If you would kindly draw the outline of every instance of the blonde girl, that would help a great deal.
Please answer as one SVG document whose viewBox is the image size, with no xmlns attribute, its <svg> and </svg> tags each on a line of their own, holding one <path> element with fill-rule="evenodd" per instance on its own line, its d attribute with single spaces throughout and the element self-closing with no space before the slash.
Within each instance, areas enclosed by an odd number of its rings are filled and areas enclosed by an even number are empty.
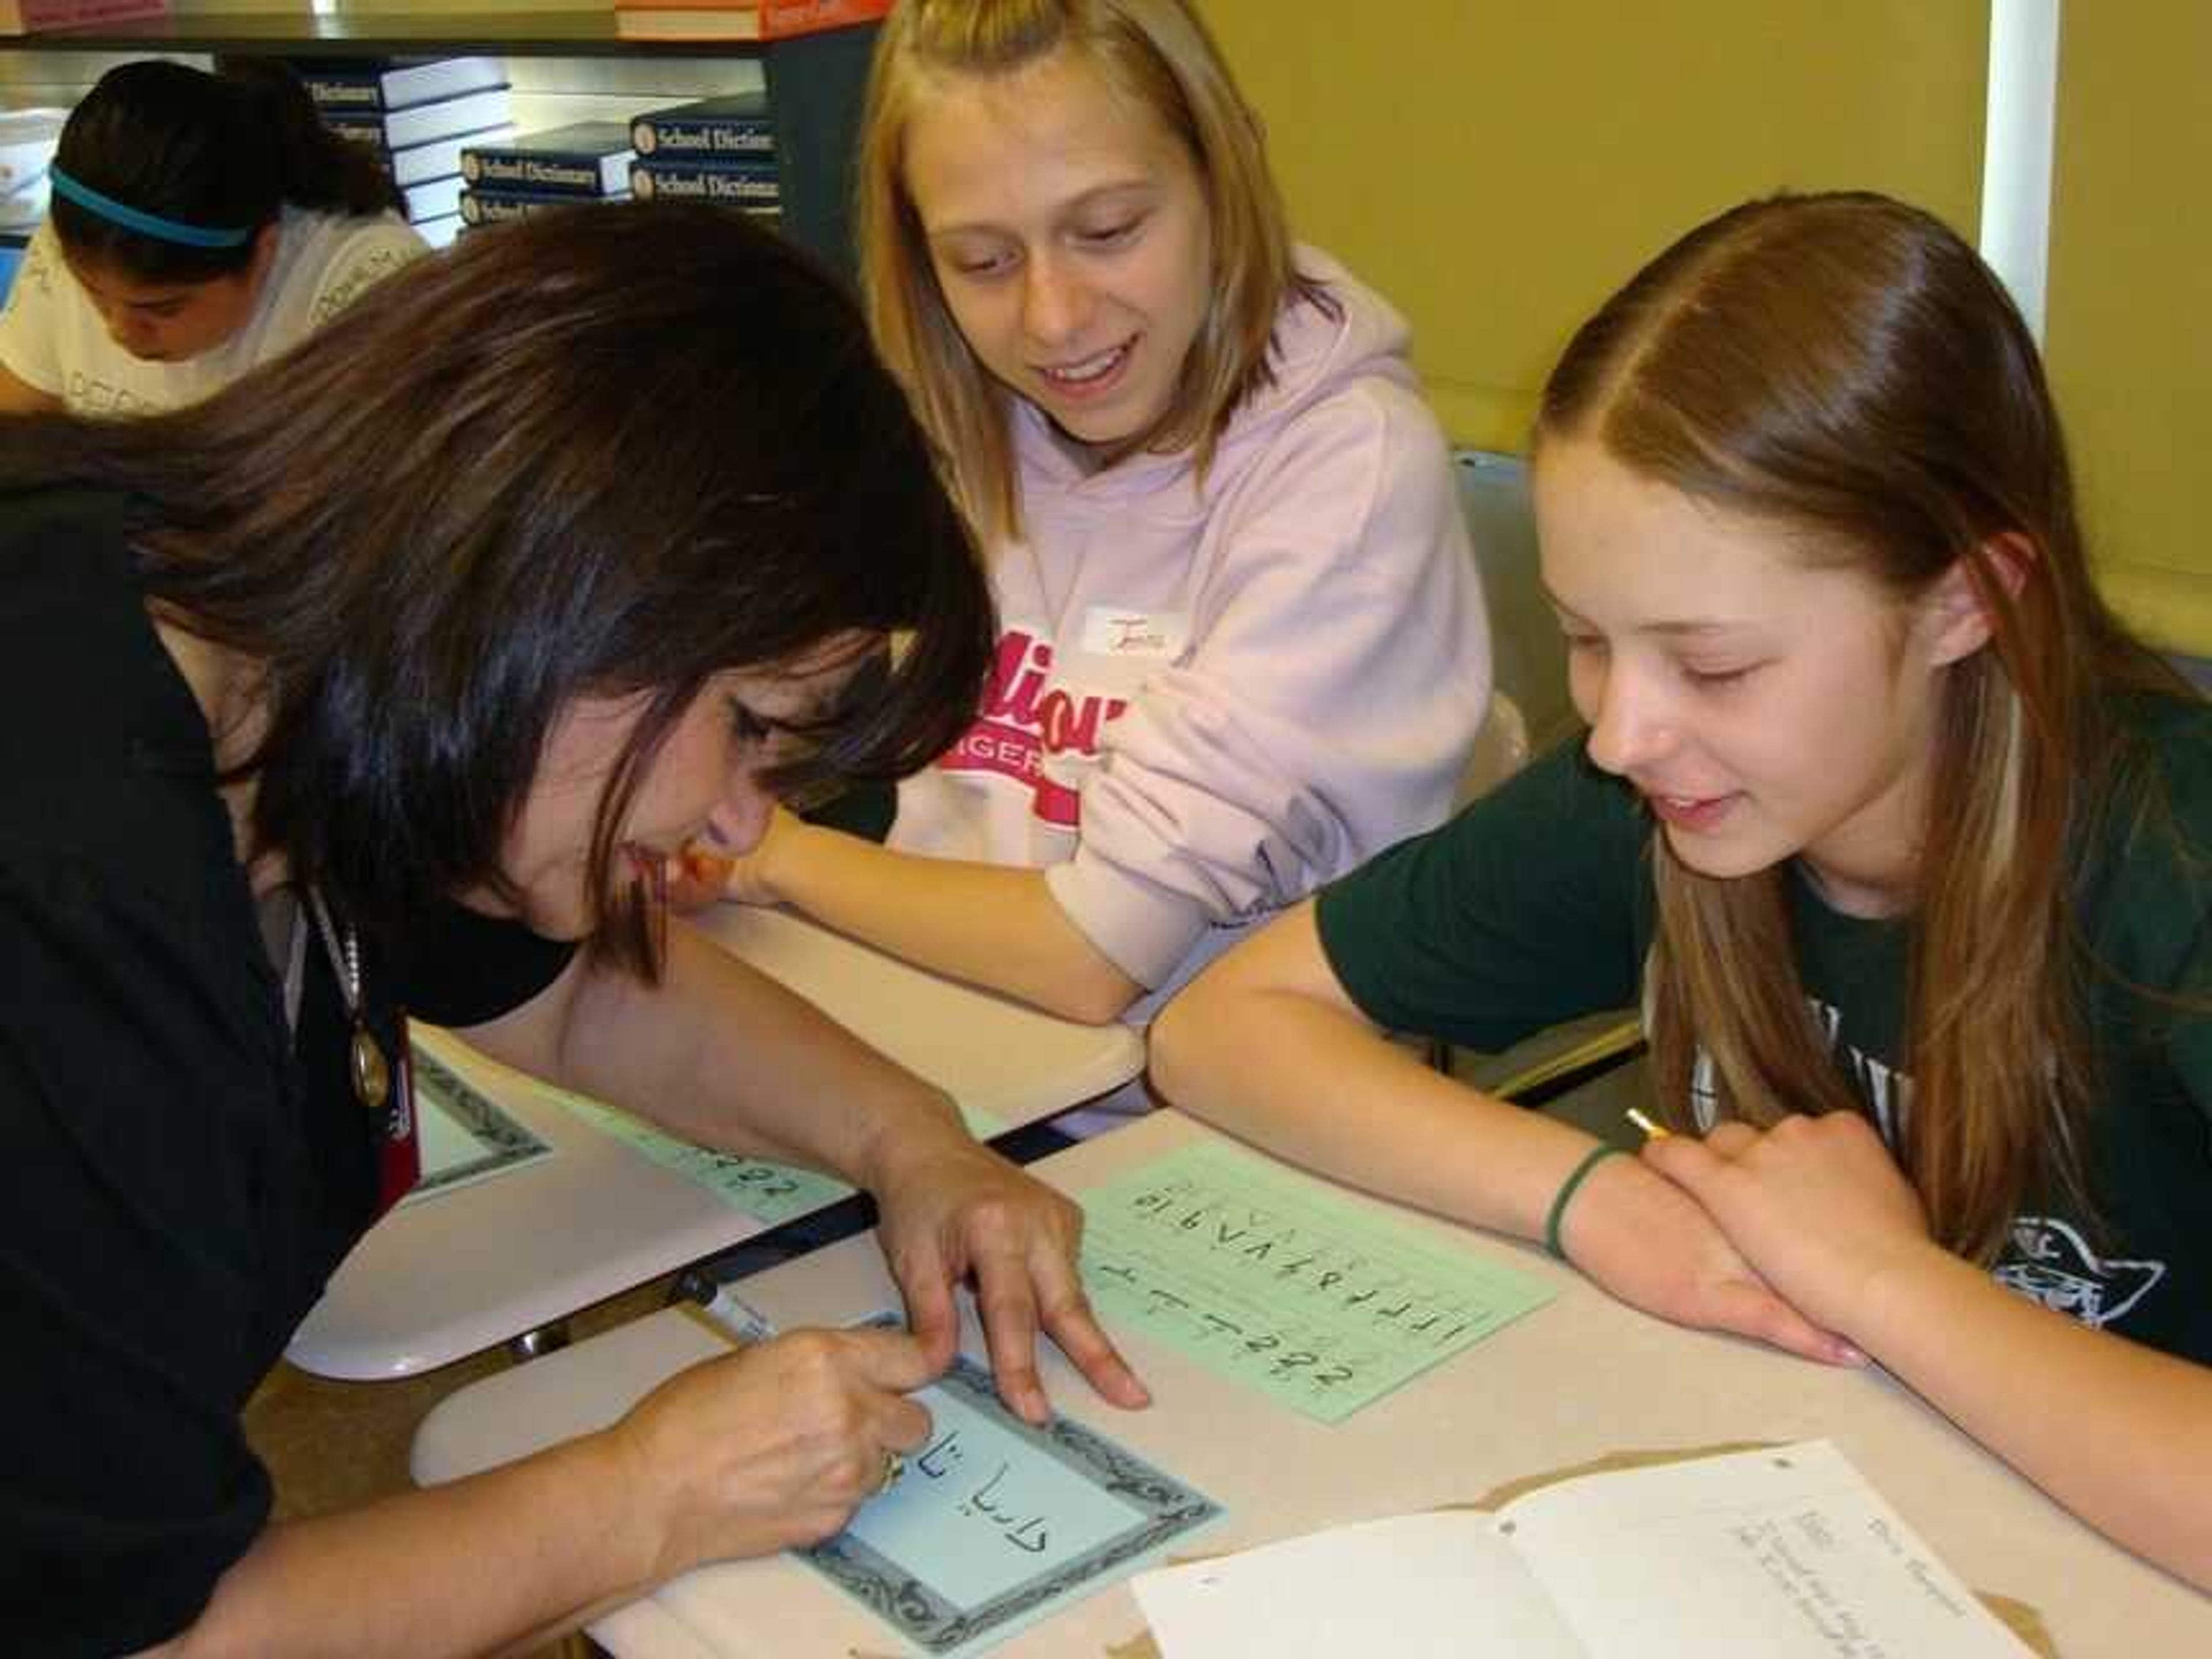
<svg viewBox="0 0 2212 1659">
<path fill-rule="evenodd" d="M 760 850 L 730 878 L 732 896 L 791 904 L 902 957 L 1084 1021 L 1137 1018 L 1237 931 L 1446 813 L 1488 696 L 1488 646 L 1480 586 L 1458 512 L 1446 447 L 1408 366 L 1404 323 L 1327 255 L 1291 243 L 1252 114 L 1197 17 L 1182 0 L 912 0 L 895 9 L 878 43 L 859 172 L 865 283 L 875 337 L 933 436 L 984 548 L 1001 617 L 996 662 L 975 726 L 902 792 L 887 848 L 779 814 Z"/>
</svg>

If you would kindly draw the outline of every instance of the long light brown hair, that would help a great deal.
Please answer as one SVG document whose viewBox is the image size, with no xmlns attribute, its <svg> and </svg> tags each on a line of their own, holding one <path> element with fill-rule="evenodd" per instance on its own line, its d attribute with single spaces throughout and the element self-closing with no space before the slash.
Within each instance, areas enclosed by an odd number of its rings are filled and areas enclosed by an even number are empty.
<svg viewBox="0 0 2212 1659">
<path fill-rule="evenodd" d="M 1214 42 L 1185 0 L 902 0 L 883 27 L 873 59 L 858 163 L 856 234 L 867 314 L 878 346 L 945 455 L 958 495 L 986 544 L 1022 533 L 1010 428 L 1010 397 L 966 344 L 939 285 L 923 228 L 904 175 L 908 135 L 918 113 L 948 78 L 1007 76 L 1063 50 L 1078 54 L 1130 108 L 1148 111 L 1188 153 L 1205 193 L 1211 220 L 1212 296 L 1170 407 L 1151 429 L 1133 436 L 1120 452 L 1193 450 L 1200 476 L 1237 404 L 1269 380 L 1268 349 L 1278 313 L 1292 295 L 1334 310 L 1324 289 L 1296 272 L 1285 215 L 1265 155 L 1259 123 L 1243 100 Z"/>
<path fill-rule="evenodd" d="M 2051 1185 L 2087 1200 L 2082 1139 L 2089 1103 L 2078 1002 L 2089 972 L 2069 912 L 2069 878 L 2085 817 L 2114 806 L 2127 737 L 2105 714 L 2114 690 L 2182 690 L 2180 680 L 2116 622 L 2089 580 L 2061 428 L 2032 337 L 1994 275 L 1958 236 L 1930 215 L 1872 194 L 1784 196 L 1734 208 L 1691 232 L 1643 269 L 1577 332 L 1545 388 L 1537 441 L 1589 439 L 1632 471 L 1723 508 L 1804 533 L 1792 540 L 1858 569 L 1904 606 L 1962 566 L 1991 623 L 1990 644 L 1950 668 L 1937 725 L 1935 779 L 1919 854 L 1905 1057 L 1915 1091 L 1897 1152 L 1945 1245 L 1977 1261 L 1993 1258 L 2022 1199 Z M 1681 1121 L 1702 1048 L 1722 1114 L 1765 1124 L 1786 1113 L 1858 1109 L 1808 1003 L 1794 958 L 1784 867 L 1723 879 L 1691 871 L 1654 836 L 1658 921 L 1646 992 L 1660 1105 Z"/>
</svg>

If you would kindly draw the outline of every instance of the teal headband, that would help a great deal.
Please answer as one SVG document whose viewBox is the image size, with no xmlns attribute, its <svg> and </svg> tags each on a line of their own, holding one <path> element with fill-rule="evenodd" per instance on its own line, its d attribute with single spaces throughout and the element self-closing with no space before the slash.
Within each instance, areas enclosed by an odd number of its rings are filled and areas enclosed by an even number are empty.
<svg viewBox="0 0 2212 1659">
<path fill-rule="evenodd" d="M 58 166 L 49 166 L 49 177 L 54 193 L 125 228 L 161 240 L 199 248 L 226 248 L 241 246 L 253 235 L 255 228 L 208 228 L 179 222 L 132 208 L 76 181 Z"/>
</svg>

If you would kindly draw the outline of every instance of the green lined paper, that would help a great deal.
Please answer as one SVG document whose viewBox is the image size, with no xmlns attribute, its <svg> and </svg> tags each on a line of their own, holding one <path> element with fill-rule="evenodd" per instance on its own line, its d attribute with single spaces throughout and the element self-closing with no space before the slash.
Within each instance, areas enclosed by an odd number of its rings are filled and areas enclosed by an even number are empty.
<svg viewBox="0 0 2212 1659">
<path fill-rule="evenodd" d="M 763 1159 L 716 1152 L 671 1136 L 629 1115 L 570 1094 L 559 1093 L 560 1104 L 586 1123 L 630 1146 L 652 1161 L 701 1185 L 742 1212 L 769 1226 L 822 1208 L 853 1192 L 849 1186 L 818 1173 Z"/>
<path fill-rule="evenodd" d="M 1323 1422 L 1337 1423 L 1552 1297 L 1551 1290 L 1470 1249 L 1459 1249 L 1341 1197 L 1322 1184 L 1231 1146 L 1210 1144 L 1183 1147 L 1079 1195 L 1086 1216 L 1082 1275 L 1096 1308 L 1110 1322 L 1137 1327 L 1218 1372 L 1255 1387 L 1284 1406 Z"/>
<path fill-rule="evenodd" d="M 854 1188 L 830 1176 L 760 1158 L 720 1152 L 672 1136 L 634 1116 L 566 1091 L 548 1090 L 549 1094 L 583 1122 L 630 1146 L 652 1161 L 701 1185 L 742 1212 L 769 1226 L 817 1211 L 851 1194 Z M 1004 1126 L 986 1113 L 963 1111 L 970 1133 L 981 1139 L 1003 1132 Z"/>
</svg>

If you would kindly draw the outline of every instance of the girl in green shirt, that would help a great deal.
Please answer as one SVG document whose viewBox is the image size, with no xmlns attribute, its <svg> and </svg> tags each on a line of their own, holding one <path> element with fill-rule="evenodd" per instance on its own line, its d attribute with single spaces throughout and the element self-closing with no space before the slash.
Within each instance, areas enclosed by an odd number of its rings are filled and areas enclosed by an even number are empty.
<svg viewBox="0 0 2212 1659">
<path fill-rule="evenodd" d="M 1476 1224 L 1544 1241 L 1616 1296 L 1668 1319 L 1744 1333 L 1830 1363 L 1878 1362 L 2090 1523 L 2193 1583 L 2212 1584 L 2212 1255 L 2201 1220 L 2212 1185 L 2212 1021 L 2205 1018 L 2203 856 L 2212 840 L 2212 721 L 2182 684 L 2110 616 L 2088 578 L 2063 441 L 2033 343 L 1995 276 L 1933 217 L 1877 196 L 1831 194 L 1748 203 L 1697 228 L 1644 269 L 1577 333 L 1544 392 L 1533 468 L 1544 579 L 1568 641 L 1572 692 L 1589 732 L 1443 830 L 1395 849 L 1218 963 L 1155 1027 L 1152 1076 L 1170 1099 L 1287 1157 Z M 1575 1014 L 1641 1001 L 1666 1134 L 1634 1158 L 1421 1067 L 1377 1029 L 1417 1030 L 1490 1047 Z"/>
</svg>

